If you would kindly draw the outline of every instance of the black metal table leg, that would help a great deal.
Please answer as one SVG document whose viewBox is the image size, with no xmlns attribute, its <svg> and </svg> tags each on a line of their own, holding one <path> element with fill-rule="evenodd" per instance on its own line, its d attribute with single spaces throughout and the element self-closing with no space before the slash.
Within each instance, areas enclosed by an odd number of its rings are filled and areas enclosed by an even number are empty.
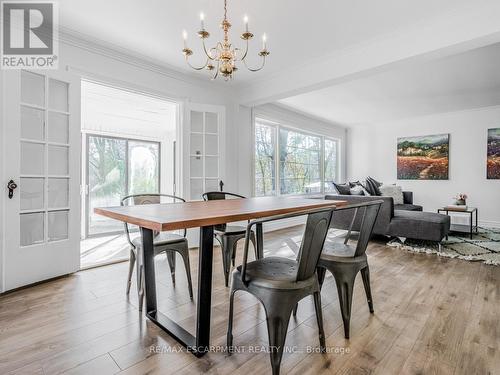
<svg viewBox="0 0 500 375">
<path fill-rule="evenodd" d="M 264 257 L 263 250 L 263 227 L 262 223 L 258 223 L 257 225 L 256 223 L 256 230 L 257 250 L 258 258 L 261 259 Z"/>
<path fill-rule="evenodd" d="M 210 329 L 212 281 L 213 249 L 213 242 L 214 226 L 200 227 L 199 263 L 197 316 L 196 335 L 196 355 L 201 356 L 207 353 L 209 349 Z"/>
<path fill-rule="evenodd" d="M 210 327 L 212 275 L 213 245 L 213 226 L 200 228 L 199 264 L 197 314 L 196 337 L 165 315 L 158 311 L 157 307 L 153 239 L 153 231 L 146 228 L 141 228 L 142 242 L 143 246 L 146 310 L 146 316 L 152 321 L 195 355 L 195 356 L 200 357 L 206 354 L 209 349 Z"/>
</svg>

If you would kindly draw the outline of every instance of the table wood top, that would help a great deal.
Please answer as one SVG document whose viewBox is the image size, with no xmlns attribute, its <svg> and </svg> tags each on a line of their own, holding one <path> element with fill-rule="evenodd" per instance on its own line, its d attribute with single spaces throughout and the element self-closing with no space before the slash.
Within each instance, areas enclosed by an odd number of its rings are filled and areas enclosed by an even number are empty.
<svg viewBox="0 0 500 375">
<path fill-rule="evenodd" d="M 162 204 L 153 204 L 99 208 L 94 209 L 95 213 L 103 216 L 158 231 L 166 231 L 220 224 L 298 212 L 310 209 L 346 205 L 346 201 L 284 197 L 258 197 L 258 198 L 199 201 Z"/>
</svg>

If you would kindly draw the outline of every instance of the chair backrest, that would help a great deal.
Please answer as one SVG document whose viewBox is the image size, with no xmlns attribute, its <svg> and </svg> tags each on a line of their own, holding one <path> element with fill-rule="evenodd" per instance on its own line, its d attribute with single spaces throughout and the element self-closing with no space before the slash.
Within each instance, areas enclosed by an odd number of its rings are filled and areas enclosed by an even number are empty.
<svg viewBox="0 0 500 375">
<path fill-rule="evenodd" d="M 247 198 L 243 196 L 238 194 L 234 193 L 219 191 L 212 191 L 210 192 L 206 192 L 202 194 L 202 198 L 206 201 L 215 200 L 236 199 L 243 199 Z M 214 229 L 220 231 L 224 231 L 226 228 L 226 224 L 219 224 L 214 226 Z"/>
<path fill-rule="evenodd" d="M 355 253 L 355 257 L 363 255 L 365 252 L 369 241 L 372 235 L 374 226 L 381 206 L 383 202 L 381 199 L 376 201 L 368 202 L 362 205 L 362 207 L 358 207 L 358 214 L 360 209 L 362 210 L 362 218 L 360 230 Z"/>
<path fill-rule="evenodd" d="M 167 198 L 171 200 L 171 203 L 181 202 L 185 202 L 185 199 L 177 196 L 167 194 L 151 193 L 145 194 L 135 194 L 126 196 L 122 198 L 120 204 L 123 206 L 137 205 L 152 204 L 157 204 L 161 203 L 162 198 Z M 124 223 L 125 232 L 129 243 L 134 246 L 130 238 L 130 232 L 129 228 L 128 223 Z M 186 229 L 184 229 L 183 234 L 184 238 L 186 235 Z"/>
<path fill-rule="evenodd" d="M 202 194 L 202 196 L 205 201 L 214 200 L 221 200 L 229 198 L 229 199 L 246 198 L 244 196 L 234 193 L 218 191 L 210 191 L 212 192 L 207 192 Z"/>
<path fill-rule="evenodd" d="M 306 225 L 298 256 L 298 262 L 297 281 L 305 280 L 311 277 L 315 272 L 324 244 L 328 231 L 333 212 L 332 209 L 328 209 L 308 214 Z"/>
</svg>

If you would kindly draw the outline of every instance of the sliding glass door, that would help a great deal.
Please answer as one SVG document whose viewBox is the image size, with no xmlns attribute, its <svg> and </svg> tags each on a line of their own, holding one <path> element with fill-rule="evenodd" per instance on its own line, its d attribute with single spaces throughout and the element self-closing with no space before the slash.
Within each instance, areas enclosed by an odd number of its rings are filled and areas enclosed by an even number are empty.
<svg viewBox="0 0 500 375">
<path fill-rule="evenodd" d="M 120 201 L 125 195 L 144 193 L 158 193 L 160 188 L 160 144 L 156 142 L 96 135 L 88 135 L 87 136 L 87 217 L 86 236 L 109 234 L 123 231 L 123 224 L 114 220 L 107 219 L 94 213 L 94 207 L 116 206 L 120 205 Z"/>
</svg>

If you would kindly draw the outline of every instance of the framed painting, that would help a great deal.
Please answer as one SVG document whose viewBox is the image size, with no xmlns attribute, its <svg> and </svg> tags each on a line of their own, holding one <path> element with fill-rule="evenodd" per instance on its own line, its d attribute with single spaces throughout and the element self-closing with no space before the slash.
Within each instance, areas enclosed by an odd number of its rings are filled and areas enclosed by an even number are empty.
<svg viewBox="0 0 500 375">
<path fill-rule="evenodd" d="M 487 150 L 487 179 L 500 179 L 500 128 L 495 128 L 491 129 L 488 129 Z"/>
<path fill-rule="evenodd" d="M 401 180 L 447 180 L 449 172 L 449 134 L 432 135 L 397 138 L 397 178 Z"/>
</svg>

